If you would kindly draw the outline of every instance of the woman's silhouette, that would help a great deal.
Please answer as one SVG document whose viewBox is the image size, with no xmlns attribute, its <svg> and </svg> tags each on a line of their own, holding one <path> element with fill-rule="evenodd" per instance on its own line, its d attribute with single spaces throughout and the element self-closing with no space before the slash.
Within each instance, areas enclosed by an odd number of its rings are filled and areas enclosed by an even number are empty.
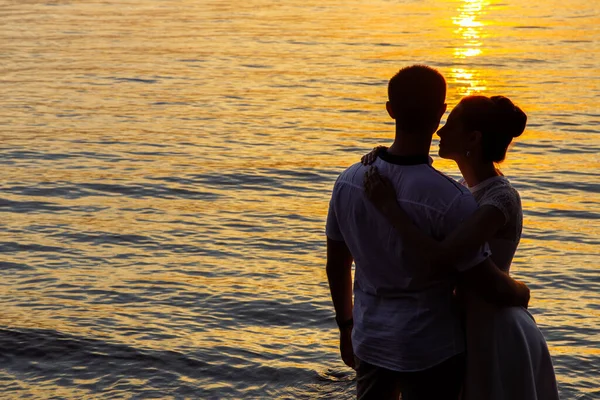
<svg viewBox="0 0 600 400">
<path fill-rule="evenodd" d="M 365 175 L 365 194 L 399 231 L 403 238 L 420 250 L 425 264 L 440 272 L 470 250 L 488 243 L 492 253 L 492 261 L 507 274 L 520 239 L 522 228 L 522 212 L 519 194 L 497 168 L 496 163 L 503 161 L 510 142 L 525 130 L 527 116 L 506 97 L 469 96 L 463 99 L 451 112 L 446 123 L 438 132 L 440 138 L 439 155 L 456 162 L 479 207 L 475 213 L 449 236 L 438 242 L 417 228 L 398 203 L 393 187 L 372 167 Z M 463 396 L 465 400 L 551 400 L 558 399 L 555 375 L 547 345 L 532 316 L 522 307 L 499 308 L 487 303 L 473 294 L 458 288 L 458 292 L 464 300 L 467 341 L 467 368 Z M 362 158 L 363 164 L 371 164 L 384 147 L 378 147 Z"/>
</svg>

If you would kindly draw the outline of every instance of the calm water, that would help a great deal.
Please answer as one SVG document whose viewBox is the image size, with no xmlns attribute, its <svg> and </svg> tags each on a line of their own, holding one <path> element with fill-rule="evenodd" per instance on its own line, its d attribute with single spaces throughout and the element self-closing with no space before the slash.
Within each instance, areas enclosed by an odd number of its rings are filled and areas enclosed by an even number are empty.
<svg viewBox="0 0 600 400">
<path fill-rule="evenodd" d="M 467 93 L 506 94 L 529 113 L 529 128 L 514 146 L 502 168 L 521 192 L 525 214 L 524 236 L 512 269 L 533 288 L 532 311 L 547 338 L 564 399 L 600 399 L 600 219 L 600 62 L 600 8 L 594 1 L 366 0 L 249 0 L 238 3 L 219 0 L 130 0 L 120 1 L 2 0 L 0 34 L 2 93 L 0 97 L 0 147 L 2 170 L 0 201 L 0 392 L 7 399 L 168 398 L 352 399 L 354 375 L 339 361 L 336 332 L 324 269 L 324 223 L 330 191 L 336 176 L 376 144 L 389 144 L 394 127 L 385 112 L 386 82 L 400 67 L 418 62 L 435 66 L 448 78 L 450 107 Z M 448 161 L 436 160 L 436 167 L 458 177 L 457 169 Z"/>
</svg>

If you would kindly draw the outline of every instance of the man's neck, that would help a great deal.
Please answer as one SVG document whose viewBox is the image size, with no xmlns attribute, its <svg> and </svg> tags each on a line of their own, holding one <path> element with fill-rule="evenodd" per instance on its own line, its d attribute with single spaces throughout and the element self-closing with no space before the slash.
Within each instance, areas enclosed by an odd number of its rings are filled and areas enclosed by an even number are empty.
<svg viewBox="0 0 600 400">
<path fill-rule="evenodd" d="M 428 156 L 431 144 L 432 136 L 424 133 L 407 133 L 397 130 L 395 140 L 388 150 L 388 153 L 398 156 Z"/>
</svg>

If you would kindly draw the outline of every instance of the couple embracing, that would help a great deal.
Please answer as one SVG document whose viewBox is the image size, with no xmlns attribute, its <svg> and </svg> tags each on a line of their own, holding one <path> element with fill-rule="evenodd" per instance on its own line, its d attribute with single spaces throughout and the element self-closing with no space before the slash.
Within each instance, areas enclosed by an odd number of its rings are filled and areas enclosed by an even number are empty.
<svg viewBox="0 0 600 400">
<path fill-rule="evenodd" d="M 418 65 L 402 69 L 389 81 L 387 111 L 396 123 L 394 143 L 388 148 L 378 147 L 342 173 L 334 185 L 327 221 L 327 274 L 340 334 L 340 350 L 343 361 L 357 372 L 357 399 L 449 400 L 558 400 L 555 376 L 547 345 L 532 316 L 528 313 L 529 291 L 526 285 L 512 279 L 508 273 L 522 231 L 522 212 L 519 194 L 495 166 L 505 158 L 509 143 L 525 130 L 527 116 L 506 97 L 467 96 L 452 110 L 445 125 L 436 132 L 440 136 L 439 156 L 456 161 L 465 181 L 459 183 L 433 168 L 429 152 L 432 138 L 446 109 L 446 82 L 442 75 L 430 67 Z M 353 261 L 356 267 L 353 286 L 351 268 Z"/>
</svg>

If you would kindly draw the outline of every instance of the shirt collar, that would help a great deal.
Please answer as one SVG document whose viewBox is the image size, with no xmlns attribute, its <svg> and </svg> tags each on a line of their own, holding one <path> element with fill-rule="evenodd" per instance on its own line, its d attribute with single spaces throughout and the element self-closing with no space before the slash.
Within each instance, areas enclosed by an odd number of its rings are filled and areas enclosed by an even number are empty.
<svg viewBox="0 0 600 400">
<path fill-rule="evenodd" d="M 387 162 L 391 164 L 409 166 L 407 165 L 416 165 L 423 164 L 432 165 L 433 159 L 428 155 L 420 155 L 402 156 L 390 154 L 387 150 L 379 150 L 378 157 Z"/>
</svg>

